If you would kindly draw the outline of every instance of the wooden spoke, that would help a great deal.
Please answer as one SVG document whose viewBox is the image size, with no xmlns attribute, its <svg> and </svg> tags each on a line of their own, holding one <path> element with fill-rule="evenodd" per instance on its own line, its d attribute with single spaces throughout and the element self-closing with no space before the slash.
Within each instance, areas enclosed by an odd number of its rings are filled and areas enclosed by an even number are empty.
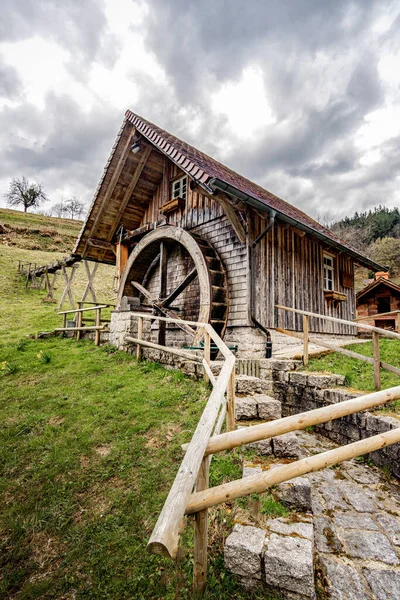
<svg viewBox="0 0 400 600">
<path fill-rule="evenodd" d="M 167 292 L 167 267 L 168 269 L 167 261 L 168 255 L 167 250 L 167 246 L 165 241 L 160 241 L 160 251 L 159 274 L 159 299 L 164 298 Z M 166 341 L 166 323 L 163 321 L 158 323 L 159 330 L 158 331 L 158 343 L 161 345 L 165 345 Z"/>
<path fill-rule="evenodd" d="M 166 307 L 170 306 L 170 305 L 186 288 L 193 281 L 197 275 L 197 269 L 193 268 L 180 284 L 165 298 L 160 302 L 161 306 Z"/>
<path fill-rule="evenodd" d="M 156 302 L 156 300 L 144 286 L 135 281 L 131 281 L 132 286 L 138 290 L 141 294 L 151 301 L 152 304 Z"/>
</svg>

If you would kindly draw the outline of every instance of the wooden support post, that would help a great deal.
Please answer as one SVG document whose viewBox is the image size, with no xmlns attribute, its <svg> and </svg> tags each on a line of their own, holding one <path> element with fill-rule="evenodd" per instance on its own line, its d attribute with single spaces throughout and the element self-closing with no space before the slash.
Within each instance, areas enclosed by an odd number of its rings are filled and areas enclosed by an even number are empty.
<svg viewBox="0 0 400 600">
<path fill-rule="evenodd" d="M 64 314 L 63 317 L 63 328 L 66 328 L 67 316 L 67 314 Z"/>
<path fill-rule="evenodd" d="M 198 511 L 195 516 L 194 558 L 193 579 L 193 589 L 195 594 L 202 594 L 206 588 L 207 570 L 207 557 L 208 535 L 208 509 Z M 197 481 L 196 491 L 200 492 L 209 488 L 209 475 L 210 457 L 205 457 L 202 461 Z"/>
<path fill-rule="evenodd" d="M 227 388 L 227 431 L 235 431 L 235 368 L 233 367 L 229 380 Z"/>
<path fill-rule="evenodd" d="M 138 317 L 138 326 L 137 339 L 142 340 L 143 338 L 143 319 L 142 317 Z M 136 352 L 136 356 L 138 361 L 141 361 L 142 357 L 142 348 L 141 344 L 137 344 Z"/>
<path fill-rule="evenodd" d="M 381 389 L 380 363 L 379 333 L 373 332 L 372 336 L 373 346 L 373 353 L 374 365 L 373 363 L 374 371 L 374 378 L 375 390 L 378 391 Z"/>
<path fill-rule="evenodd" d="M 167 291 L 167 248 L 165 242 L 161 242 L 160 247 L 159 277 L 159 298 L 165 298 Z M 162 321 L 159 321 L 158 326 L 159 327 L 158 334 L 158 343 L 161 345 L 165 345 L 166 341 L 166 323 Z"/>
<path fill-rule="evenodd" d="M 95 326 L 100 327 L 101 323 L 101 309 L 99 308 L 96 309 Z M 95 345 L 98 346 L 100 345 L 100 340 L 101 334 L 100 329 L 97 329 L 95 332 Z"/>
<path fill-rule="evenodd" d="M 77 328 L 81 328 L 82 326 L 82 312 L 80 311 L 79 310 L 76 314 L 76 326 Z M 77 329 L 76 334 L 76 339 L 79 340 L 80 340 L 81 336 L 81 330 L 79 329 Z"/>
<path fill-rule="evenodd" d="M 28 267 L 27 273 L 25 284 L 26 289 L 28 286 L 28 285 L 30 278 L 31 265 L 29 262 Z"/>
<path fill-rule="evenodd" d="M 204 359 L 208 366 L 210 366 L 210 353 L 211 341 L 209 333 L 206 331 L 204 331 Z M 204 379 L 205 383 L 209 383 L 210 379 L 206 369 L 204 369 Z"/>
<path fill-rule="evenodd" d="M 62 295 L 59 306 L 59 309 L 61 309 L 67 296 L 67 294 L 72 308 L 75 308 L 75 304 L 72 293 L 71 288 L 72 283 L 76 270 L 78 266 L 74 264 L 71 268 L 71 273 L 69 277 L 67 273 L 66 268 L 63 264 L 61 267 L 65 282 L 66 286 Z"/>
<path fill-rule="evenodd" d="M 309 361 L 309 320 L 308 316 L 304 315 L 303 316 L 303 326 L 304 340 L 303 345 L 304 343 L 303 356 L 303 362 L 304 366 L 307 366 Z"/>
<path fill-rule="evenodd" d="M 87 282 L 83 294 L 81 298 L 81 302 L 84 302 L 90 291 L 92 297 L 93 303 L 97 303 L 97 299 L 95 293 L 93 281 L 98 267 L 98 263 L 94 263 L 93 269 L 91 272 L 90 269 L 89 262 L 86 260 L 83 261 L 87 277 Z"/>
<path fill-rule="evenodd" d="M 57 272 L 54 272 L 53 277 L 51 282 L 48 274 L 48 270 L 46 269 L 44 276 L 45 276 L 45 282 L 46 282 L 45 286 L 47 289 L 47 294 L 43 301 L 50 302 L 55 302 L 55 300 L 53 294 L 55 284 L 57 276 Z"/>
<path fill-rule="evenodd" d="M 400 335 L 400 310 L 397 314 L 397 331 Z"/>
</svg>

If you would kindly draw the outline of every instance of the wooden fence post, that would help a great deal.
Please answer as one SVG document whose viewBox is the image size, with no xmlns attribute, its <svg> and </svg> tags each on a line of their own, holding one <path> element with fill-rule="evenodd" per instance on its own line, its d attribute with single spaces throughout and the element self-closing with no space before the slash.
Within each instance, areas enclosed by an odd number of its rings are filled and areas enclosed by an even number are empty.
<svg viewBox="0 0 400 600">
<path fill-rule="evenodd" d="M 209 333 L 206 331 L 204 331 L 204 359 L 209 366 L 210 366 L 210 351 L 211 341 Z M 204 369 L 204 379 L 205 383 L 209 383 L 210 379 L 207 373 L 206 369 Z"/>
<path fill-rule="evenodd" d="M 227 431 L 235 431 L 235 366 L 233 366 L 231 374 L 229 380 L 227 388 Z"/>
<path fill-rule="evenodd" d="M 80 311 L 79 310 L 76 314 L 76 327 L 82 327 L 82 312 Z M 76 332 L 76 339 L 79 340 L 80 340 L 82 332 L 78 329 Z"/>
<path fill-rule="evenodd" d="M 375 390 L 378 391 L 381 389 L 380 361 L 379 335 L 378 332 L 372 332 L 373 350 L 373 356 L 374 362 L 373 366 L 374 370 L 374 378 Z"/>
<path fill-rule="evenodd" d="M 95 321 L 95 325 L 99 327 L 101 324 L 101 309 L 97 308 L 95 312 L 96 314 Z M 100 345 L 101 332 L 100 329 L 96 329 L 95 332 L 95 345 L 98 346 Z"/>
<path fill-rule="evenodd" d="M 307 366 L 309 361 L 309 320 L 308 316 L 304 315 L 303 316 L 303 332 L 304 336 L 303 349 L 303 362 L 304 366 Z"/>
<path fill-rule="evenodd" d="M 137 338 L 138 340 L 142 340 L 143 336 L 143 319 L 142 317 L 138 317 L 138 327 Z M 142 357 L 142 346 L 139 344 L 137 344 L 136 353 L 137 360 L 140 361 Z"/>
<path fill-rule="evenodd" d="M 400 310 L 397 314 L 397 331 L 400 335 Z"/>
<path fill-rule="evenodd" d="M 193 588 L 195 594 L 201 594 L 205 591 L 207 576 L 207 557 L 208 535 L 208 509 L 198 511 L 195 516 L 194 558 L 193 577 Z M 196 486 L 196 491 L 203 491 L 209 488 L 209 475 L 210 457 L 204 457 L 201 464 Z"/>
</svg>

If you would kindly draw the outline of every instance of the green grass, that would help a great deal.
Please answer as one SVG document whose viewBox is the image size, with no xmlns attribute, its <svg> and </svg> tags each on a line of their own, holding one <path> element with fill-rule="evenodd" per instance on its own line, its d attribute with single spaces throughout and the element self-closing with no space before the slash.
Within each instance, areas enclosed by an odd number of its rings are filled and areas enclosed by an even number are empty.
<svg viewBox="0 0 400 600">
<path fill-rule="evenodd" d="M 36 340 L 29 336 L 39 331 L 53 329 L 60 321 L 55 306 L 42 303 L 44 292 L 26 289 L 15 268 L 18 259 L 48 262 L 55 259 L 53 254 L 0 245 L 0 496 L 0 597 L 27 599 L 41 598 L 138 599 L 192 599 L 193 539 L 193 519 L 189 518 L 183 534 L 177 563 L 147 552 L 146 545 L 182 458 L 180 445 L 190 439 L 209 392 L 201 383 L 152 363 L 138 363 L 128 354 L 119 352 L 107 345 L 97 348 L 90 341 L 58 338 Z M 235 578 L 225 571 L 223 563 L 223 544 L 233 525 L 231 505 L 228 511 L 223 505 L 210 510 L 208 585 L 204 598 L 233 599 L 265 598 L 265 594 L 246 593 L 238 588 Z M 210 477 L 214 485 L 240 476 L 241 455 L 238 451 L 219 455 L 212 463 Z M 100 300 L 112 299 L 113 271 L 105 266 L 97 283 Z M 75 294 L 78 298 L 85 284 L 82 274 Z M 59 284 L 56 294 L 60 296 L 63 286 Z"/>
<path fill-rule="evenodd" d="M 346 380 L 346 385 L 357 390 L 369 392 L 374 391 L 374 387 L 373 366 L 356 359 L 350 358 L 338 353 L 332 353 L 320 358 L 311 359 L 307 367 L 307 371 L 315 371 L 331 373 L 345 376 Z M 380 349 L 381 361 L 386 362 L 396 367 L 400 368 L 400 341 L 380 338 Z M 392 387 L 400 385 L 400 377 L 381 368 L 381 377 L 382 389 L 386 389 Z M 373 353 L 371 341 L 364 344 L 355 344 L 347 346 L 348 349 L 363 355 L 372 357 Z M 386 411 L 400 413 L 400 401 L 382 409 Z"/>
</svg>

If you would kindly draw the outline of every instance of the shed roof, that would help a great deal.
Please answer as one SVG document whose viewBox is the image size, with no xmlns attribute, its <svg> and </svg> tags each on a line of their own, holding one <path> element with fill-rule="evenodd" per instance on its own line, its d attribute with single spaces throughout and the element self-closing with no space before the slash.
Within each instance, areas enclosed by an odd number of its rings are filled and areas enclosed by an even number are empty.
<svg viewBox="0 0 400 600">
<path fill-rule="evenodd" d="M 382 287 L 386 287 L 395 292 L 400 296 L 400 286 L 392 281 L 384 278 L 383 277 L 379 277 L 357 293 L 356 298 L 358 304 L 361 299 L 367 296 L 372 295 L 376 292 L 378 288 Z"/>
<path fill-rule="evenodd" d="M 96 204 L 101 188 L 114 155 L 118 146 L 118 142 L 127 126 L 131 125 L 154 147 L 167 157 L 192 178 L 209 193 L 214 194 L 217 186 L 224 190 L 227 194 L 239 198 L 244 202 L 252 205 L 266 212 L 272 210 L 276 211 L 278 217 L 300 228 L 333 246 L 352 255 L 357 262 L 374 270 L 382 270 L 382 266 L 367 258 L 358 251 L 342 241 L 331 231 L 313 219 L 309 215 L 219 162 L 198 149 L 129 110 L 125 114 L 125 119 L 97 190 L 88 215 L 76 244 L 74 253 L 82 252 L 82 241 L 91 218 L 96 210 Z"/>
</svg>

